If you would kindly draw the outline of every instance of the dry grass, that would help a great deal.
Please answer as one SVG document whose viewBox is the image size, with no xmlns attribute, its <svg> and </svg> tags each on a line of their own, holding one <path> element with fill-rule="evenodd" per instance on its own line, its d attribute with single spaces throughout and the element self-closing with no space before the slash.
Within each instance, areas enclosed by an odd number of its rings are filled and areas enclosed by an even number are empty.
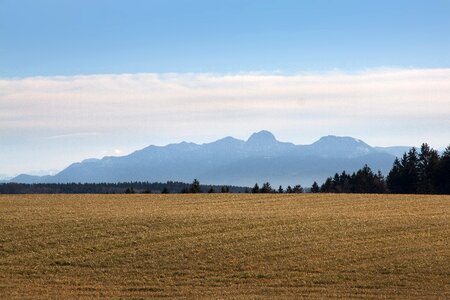
<svg viewBox="0 0 450 300">
<path fill-rule="evenodd" d="M 51 195 L 0 196 L 0 298 L 88 298 L 97 297 L 120 298 L 179 297 L 202 298 L 301 298 L 341 297 L 390 298 L 450 298 L 450 196 L 338 195 Z"/>
</svg>

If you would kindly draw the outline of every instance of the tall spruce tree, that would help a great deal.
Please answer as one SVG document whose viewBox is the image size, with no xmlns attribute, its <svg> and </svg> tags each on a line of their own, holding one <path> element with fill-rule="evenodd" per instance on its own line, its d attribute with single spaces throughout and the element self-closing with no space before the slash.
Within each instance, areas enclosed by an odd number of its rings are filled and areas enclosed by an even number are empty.
<svg viewBox="0 0 450 300">
<path fill-rule="evenodd" d="M 316 181 L 314 181 L 311 187 L 311 193 L 317 193 L 321 190 L 320 189 Z"/>
<path fill-rule="evenodd" d="M 266 182 L 266 184 L 265 182 L 260 190 L 260 193 L 272 193 L 273 191 L 269 182 Z"/>
<path fill-rule="evenodd" d="M 260 189 L 258 183 L 255 183 L 254 187 L 252 189 L 252 193 L 259 193 L 260 191 Z"/>
<path fill-rule="evenodd" d="M 357 193 L 373 193 L 375 192 L 373 188 L 374 175 L 371 169 L 366 165 L 361 169 L 359 170 L 354 174 L 354 184 L 353 182 L 354 187 L 354 191 Z"/>
<path fill-rule="evenodd" d="M 278 193 L 284 193 L 284 190 L 282 186 L 280 185 L 278 189 Z"/>
<path fill-rule="evenodd" d="M 200 182 L 196 179 L 194 179 L 194 180 L 190 186 L 188 190 L 189 193 L 200 193 L 202 192 L 200 186 Z"/>
<path fill-rule="evenodd" d="M 397 158 L 396 158 L 393 164 L 393 166 L 388 175 L 386 180 L 388 189 L 391 193 L 399 194 L 404 192 L 403 180 L 402 176 L 403 170 L 403 166 L 399 159 Z M 406 154 L 403 155 L 406 156 Z"/>
<path fill-rule="evenodd" d="M 438 166 L 436 170 L 435 178 L 436 182 L 436 189 L 438 193 L 443 194 L 450 194 L 450 144 L 444 151 L 440 158 Z"/>
<path fill-rule="evenodd" d="M 401 160 L 396 159 L 392 168 L 388 176 L 387 181 L 389 189 L 392 193 L 397 193 L 412 194 L 417 193 L 417 189 L 419 180 L 419 173 L 418 169 L 419 160 L 416 148 L 412 147 L 408 152 L 403 154 Z"/>
<path fill-rule="evenodd" d="M 333 181 L 331 177 L 328 177 L 325 182 L 321 185 L 320 192 L 325 193 L 329 193 L 334 192 L 333 187 Z"/>
<path fill-rule="evenodd" d="M 437 151 L 429 147 L 427 143 L 423 143 L 419 154 L 418 167 L 418 176 L 417 193 L 424 194 L 431 194 L 435 192 L 436 180 L 437 170 L 439 163 L 439 156 Z"/>
<path fill-rule="evenodd" d="M 418 165 L 419 161 L 417 151 L 415 147 L 414 147 L 409 150 L 409 151 L 406 157 L 406 160 L 404 164 L 405 167 L 405 171 L 403 175 L 405 179 L 404 183 L 406 189 L 406 193 L 412 194 L 417 193 L 417 190 L 419 178 Z"/>
</svg>

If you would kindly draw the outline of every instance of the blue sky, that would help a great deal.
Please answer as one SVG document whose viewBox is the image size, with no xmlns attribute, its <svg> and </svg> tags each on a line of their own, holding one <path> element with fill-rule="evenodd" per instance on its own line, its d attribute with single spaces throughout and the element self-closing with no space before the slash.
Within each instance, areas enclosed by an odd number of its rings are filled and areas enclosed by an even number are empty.
<svg viewBox="0 0 450 300">
<path fill-rule="evenodd" d="M 72 162 L 107 155 L 122 155 L 152 144 L 161 145 L 184 140 L 204 143 L 230 135 L 244 140 L 252 133 L 263 129 L 270 130 L 281 140 L 302 144 L 311 143 L 327 134 L 356 137 L 376 146 L 402 145 L 417 146 L 426 141 L 436 148 L 444 148 L 449 142 L 450 128 L 450 1 L 281 1 L 253 0 L 205 1 L 165 0 L 157 1 L 71 0 L 0 0 L 0 178 L 35 170 L 60 170 Z"/>
<path fill-rule="evenodd" d="M 205 72 L 224 73 L 261 71 L 291 73 L 306 71 L 355 70 L 380 67 L 439 68 L 450 66 L 450 1 L 245 1 L 183 1 L 163 0 L 159 1 L 47 0 L 0 0 L 0 76 L 4 78 L 43 75 L 59 75 L 148 72 Z"/>
</svg>

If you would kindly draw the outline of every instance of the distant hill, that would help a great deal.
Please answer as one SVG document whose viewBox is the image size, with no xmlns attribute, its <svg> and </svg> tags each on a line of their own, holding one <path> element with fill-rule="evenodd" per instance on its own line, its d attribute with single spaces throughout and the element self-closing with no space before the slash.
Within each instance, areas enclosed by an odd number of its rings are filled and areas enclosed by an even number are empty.
<svg viewBox="0 0 450 300">
<path fill-rule="evenodd" d="M 360 140 L 350 137 L 326 136 L 309 145 L 296 145 L 292 143 L 278 141 L 269 131 L 261 131 L 251 135 L 247 141 L 226 137 L 211 143 L 199 144 L 184 142 L 162 146 L 150 146 L 121 157 L 108 156 L 101 159 L 88 159 L 71 165 L 53 176 L 32 176 L 23 174 L 13 178 L 10 182 L 27 183 L 56 183 L 85 182 L 89 183 L 138 181 L 161 182 L 171 181 L 190 182 L 195 178 L 206 184 L 219 184 L 251 186 L 256 182 L 269 181 L 273 186 L 301 184 L 308 187 L 314 180 L 321 183 L 329 176 L 342 171 L 352 172 L 367 164 L 375 171 L 380 170 L 386 175 L 396 157 L 410 147 L 373 147 Z"/>
</svg>

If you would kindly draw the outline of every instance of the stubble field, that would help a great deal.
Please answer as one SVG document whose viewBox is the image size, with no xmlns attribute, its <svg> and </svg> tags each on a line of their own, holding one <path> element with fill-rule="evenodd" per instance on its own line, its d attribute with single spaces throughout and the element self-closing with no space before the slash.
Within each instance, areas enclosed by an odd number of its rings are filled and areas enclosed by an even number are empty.
<svg viewBox="0 0 450 300">
<path fill-rule="evenodd" d="M 0 298 L 91 298 L 95 297 L 118 298 L 181 297 L 196 298 L 322 298 L 326 297 L 403 298 L 450 298 L 450 196 L 302 194 L 298 195 L 205 194 L 201 195 L 22 195 L 0 196 Z"/>
</svg>

